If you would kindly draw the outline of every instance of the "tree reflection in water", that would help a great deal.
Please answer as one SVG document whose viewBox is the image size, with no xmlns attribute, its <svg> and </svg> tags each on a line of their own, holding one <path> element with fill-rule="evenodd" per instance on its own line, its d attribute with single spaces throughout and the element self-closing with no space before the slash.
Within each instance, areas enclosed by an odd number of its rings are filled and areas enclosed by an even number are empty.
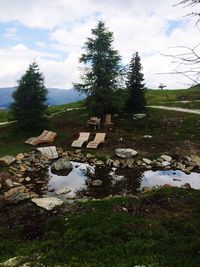
<svg viewBox="0 0 200 267">
<path fill-rule="evenodd" d="M 85 186 L 81 189 L 76 192 L 77 198 L 81 198 L 85 196 L 96 198 L 103 198 L 110 195 L 120 195 L 133 194 L 137 193 L 140 187 L 143 176 L 143 174 L 141 171 L 133 169 L 122 169 L 115 172 L 115 169 L 105 166 L 96 166 L 94 169 L 88 168 L 82 171 L 85 177 Z M 102 186 L 95 186 L 91 183 L 97 179 L 102 181 Z"/>
</svg>

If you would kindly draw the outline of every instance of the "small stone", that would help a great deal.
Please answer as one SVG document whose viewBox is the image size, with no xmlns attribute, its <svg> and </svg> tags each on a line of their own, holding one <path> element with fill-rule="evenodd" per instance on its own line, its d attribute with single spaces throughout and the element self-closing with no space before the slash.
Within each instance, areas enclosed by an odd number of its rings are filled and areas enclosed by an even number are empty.
<svg viewBox="0 0 200 267">
<path fill-rule="evenodd" d="M 146 118 L 147 115 L 144 113 L 140 113 L 136 114 L 133 114 L 133 117 L 132 117 L 134 120 Z"/>
<path fill-rule="evenodd" d="M 11 203 L 17 203 L 25 199 L 31 198 L 30 197 L 30 196 L 25 186 L 21 186 L 13 188 L 8 191 L 4 193 L 4 196 L 7 201 Z"/>
<path fill-rule="evenodd" d="M 11 179 L 7 179 L 6 178 L 5 183 L 7 186 L 7 187 L 12 188 L 13 187 L 13 183 Z"/>
<path fill-rule="evenodd" d="M 100 160 L 99 160 L 94 164 L 99 165 L 104 165 L 104 162 Z"/>
<path fill-rule="evenodd" d="M 121 158 L 129 158 L 133 157 L 137 155 L 137 151 L 134 150 L 130 148 L 125 148 L 123 149 L 116 149 L 115 152 L 116 155 Z"/>
<path fill-rule="evenodd" d="M 168 162 L 172 161 L 172 157 L 171 157 L 167 155 L 161 155 L 160 159 L 161 157 L 164 161 L 168 161 Z"/>
<path fill-rule="evenodd" d="M 190 183 L 186 183 L 180 187 L 183 187 L 181 188 L 191 189 L 191 187 Z"/>
<path fill-rule="evenodd" d="M 102 185 L 102 181 L 98 179 L 94 180 L 91 182 L 92 185 L 98 187 Z"/>
<path fill-rule="evenodd" d="M 171 165 L 170 164 L 170 162 L 166 161 L 164 161 L 160 164 L 164 167 Z"/>
<path fill-rule="evenodd" d="M 199 167 L 200 167 L 200 157 L 198 156 L 191 156 L 192 161 Z"/>
<path fill-rule="evenodd" d="M 177 168 L 178 169 L 182 170 L 180 171 L 185 171 L 185 165 L 179 162 L 178 161 Z"/>
<path fill-rule="evenodd" d="M 126 160 L 126 166 L 129 168 L 133 168 L 133 167 L 135 160 L 131 158 L 130 158 Z"/>
<path fill-rule="evenodd" d="M 141 165 L 143 162 L 140 160 L 139 160 L 136 162 L 138 166 L 142 166 Z"/>
<path fill-rule="evenodd" d="M 147 139 L 151 139 L 153 137 L 150 135 L 144 135 L 143 137 Z"/>
<path fill-rule="evenodd" d="M 0 182 L 0 190 L 2 188 L 2 184 Z"/>
<path fill-rule="evenodd" d="M 19 153 L 16 157 L 16 160 L 23 160 L 24 158 L 24 154 L 23 153 Z"/>
<path fill-rule="evenodd" d="M 31 178 L 30 177 L 26 177 L 25 180 L 25 181 L 30 182 L 31 180 Z"/>
<path fill-rule="evenodd" d="M 87 153 L 86 156 L 87 159 L 90 159 L 95 157 L 95 156 L 89 153 Z"/>
<path fill-rule="evenodd" d="M 5 166 L 6 166 L 10 165 L 16 161 L 15 157 L 8 155 L 5 156 L 1 158 L 0 159 L 0 165 Z"/>
<path fill-rule="evenodd" d="M 113 162 L 113 160 L 111 159 L 107 159 L 106 163 L 106 165 L 111 166 L 112 166 Z"/>
<path fill-rule="evenodd" d="M 114 167 L 119 168 L 120 166 L 120 161 L 118 160 L 114 160 L 113 165 Z"/>
<path fill-rule="evenodd" d="M 191 157 L 187 156 L 185 156 L 185 159 L 190 162 L 192 161 Z"/>
<path fill-rule="evenodd" d="M 144 160 L 142 161 L 148 165 L 150 165 L 152 161 L 149 159 L 145 158 L 141 159 Z"/>
<path fill-rule="evenodd" d="M 61 188 L 57 190 L 56 190 L 55 194 L 58 195 L 66 194 L 72 191 L 71 190 L 71 189 L 67 187 L 62 187 L 64 188 Z"/>
<path fill-rule="evenodd" d="M 19 181 L 19 183 L 22 183 L 24 180 L 24 178 L 20 178 Z"/>
</svg>

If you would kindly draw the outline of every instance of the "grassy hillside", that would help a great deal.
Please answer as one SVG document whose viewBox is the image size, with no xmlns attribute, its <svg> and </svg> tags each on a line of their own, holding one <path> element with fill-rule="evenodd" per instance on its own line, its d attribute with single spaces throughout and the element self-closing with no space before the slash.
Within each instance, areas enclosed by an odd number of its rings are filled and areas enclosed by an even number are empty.
<svg viewBox="0 0 200 267">
<path fill-rule="evenodd" d="M 185 89 L 175 90 L 154 90 L 148 89 L 146 92 L 146 96 L 147 104 L 149 105 L 153 105 L 168 104 L 168 102 L 183 101 L 187 100 L 188 101 L 200 100 L 200 87 L 196 87 L 194 88 Z"/>
</svg>

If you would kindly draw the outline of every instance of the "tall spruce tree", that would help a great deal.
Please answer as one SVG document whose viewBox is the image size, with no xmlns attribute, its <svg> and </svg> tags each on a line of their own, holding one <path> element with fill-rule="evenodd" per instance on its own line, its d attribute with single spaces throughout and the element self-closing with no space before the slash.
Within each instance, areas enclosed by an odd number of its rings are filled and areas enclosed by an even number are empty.
<svg viewBox="0 0 200 267">
<path fill-rule="evenodd" d="M 47 90 L 44 85 L 44 78 L 41 72 L 40 74 L 38 63 L 34 62 L 28 66 L 29 67 L 26 72 L 21 78 L 18 82 L 18 85 L 16 90 L 13 94 L 14 101 L 11 106 L 11 110 L 14 117 L 18 122 L 18 126 L 26 130 L 36 129 L 41 127 L 45 120 L 45 117 L 44 117 L 47 106 L 46 104 L 47 96 Z"/>
<path fill-rule="evenodd" d="M 145 84 L 143 83 L 144 79 L 144 76 L 142 72 L 142 67 L 140 58 L 138 54 L 138 52 L 136 52 L 133 56 L 130 63 L 127 75 L 127 81 L 128 97 L 126 107 L 127 111 L 131 113 L 144 112 L 145 110 L 145 106 L 146 104 L 144 90 L 145 92 Z"/>
<path fill-rule="evenodd" d="M 120 63 L 121 59 L 119 55 L 117 50 L 112 47 L 113 39 L 113 33 L 108 30 L 105 25 L 104 21 L 99 21 L 96 27 L 91 32 L 93 37 L 87 38 L 84 48 L 86 52 L 80 57 L 79 61 L 86 65 L 82 79 L 83 84 L 75 84 L 74 86 L 78 91 L 87 95 L 86 105 L 91 114 L 102 117 L 107 113 L 113 113 L 115 106 L 115 98 L 113 93 L 117 87 L 117 78 L 119 75 L 121 67 Z"/>
</svg>

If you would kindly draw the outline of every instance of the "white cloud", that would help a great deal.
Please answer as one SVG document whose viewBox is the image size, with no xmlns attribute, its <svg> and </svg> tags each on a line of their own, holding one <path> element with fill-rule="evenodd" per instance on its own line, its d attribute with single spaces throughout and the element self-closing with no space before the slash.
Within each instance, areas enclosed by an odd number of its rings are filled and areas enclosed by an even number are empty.
<svg viewBox="0 0 200 267">
<path fill-rule="evenodd" d="M 17 21 L 26 26 L 31 27 L 49 30 L 49 40 L 43 41 L 34 39 L 30 41 L 38 47 L 39 51 L 29 48 L 21 41 L 15 46 L 8 48 L 0 48 L 0 54 L 1 58 L 0 65 L 0 86 L 5 86 L 14 82 L 31 61 L 35 58 L 41 63 L 41 67 L 46 77 L 47 84 L 52 87 L 69 88 L 72 86 L 72 82 L 76 82 L 79 78 L 78 58 L 83 51 L 82 48 L 86 39 L 91 34 L 91 30 L 96 24 L 98 19 L 101 18 L 105 21 L 110 30 L 114 32 L 114 47 L 119 50 L 125 64 L 128 64 L 134 51 L 138 51 L 142 58 L 147 86 L 152 87 L 157 87 L 160 82 L 166 83 L 168 87 L 178 88 L 183 86 L 186 81 L 183 77 L 155 74 L 159 72 L 171 72 L 174 67 L 171 63 L 170 58 L 161 56 L 160 53 L 177 53 L 178 49 L 169 50 L 169 47 L 181 45 L 193 46 L 199 42 L 199 33 L 194 26 L 194 22 L 188 17 L 182 17 L 187 13 L 192 11 L 181 6 L 172 7 L 179 1 L 175 0 L 164 1 L 156 0 L 76 0 L 59 0 L 55 1 L 47 0 L 12 0 L 12 5 L 6 0 L 0 0 L 0 21 L 8 22 Z M 14 26 L 7 29 L 7 38 L 14 38 L 17 30 Z M 66 54 L 65 58 L 60 59 L 59 50 L 63 57 L 63 52 Z M 49 48 L 58 52 L 50 53 Z M 181 22 L 181 25 L 176 26 L 176 22 Z"/>
</svg>

